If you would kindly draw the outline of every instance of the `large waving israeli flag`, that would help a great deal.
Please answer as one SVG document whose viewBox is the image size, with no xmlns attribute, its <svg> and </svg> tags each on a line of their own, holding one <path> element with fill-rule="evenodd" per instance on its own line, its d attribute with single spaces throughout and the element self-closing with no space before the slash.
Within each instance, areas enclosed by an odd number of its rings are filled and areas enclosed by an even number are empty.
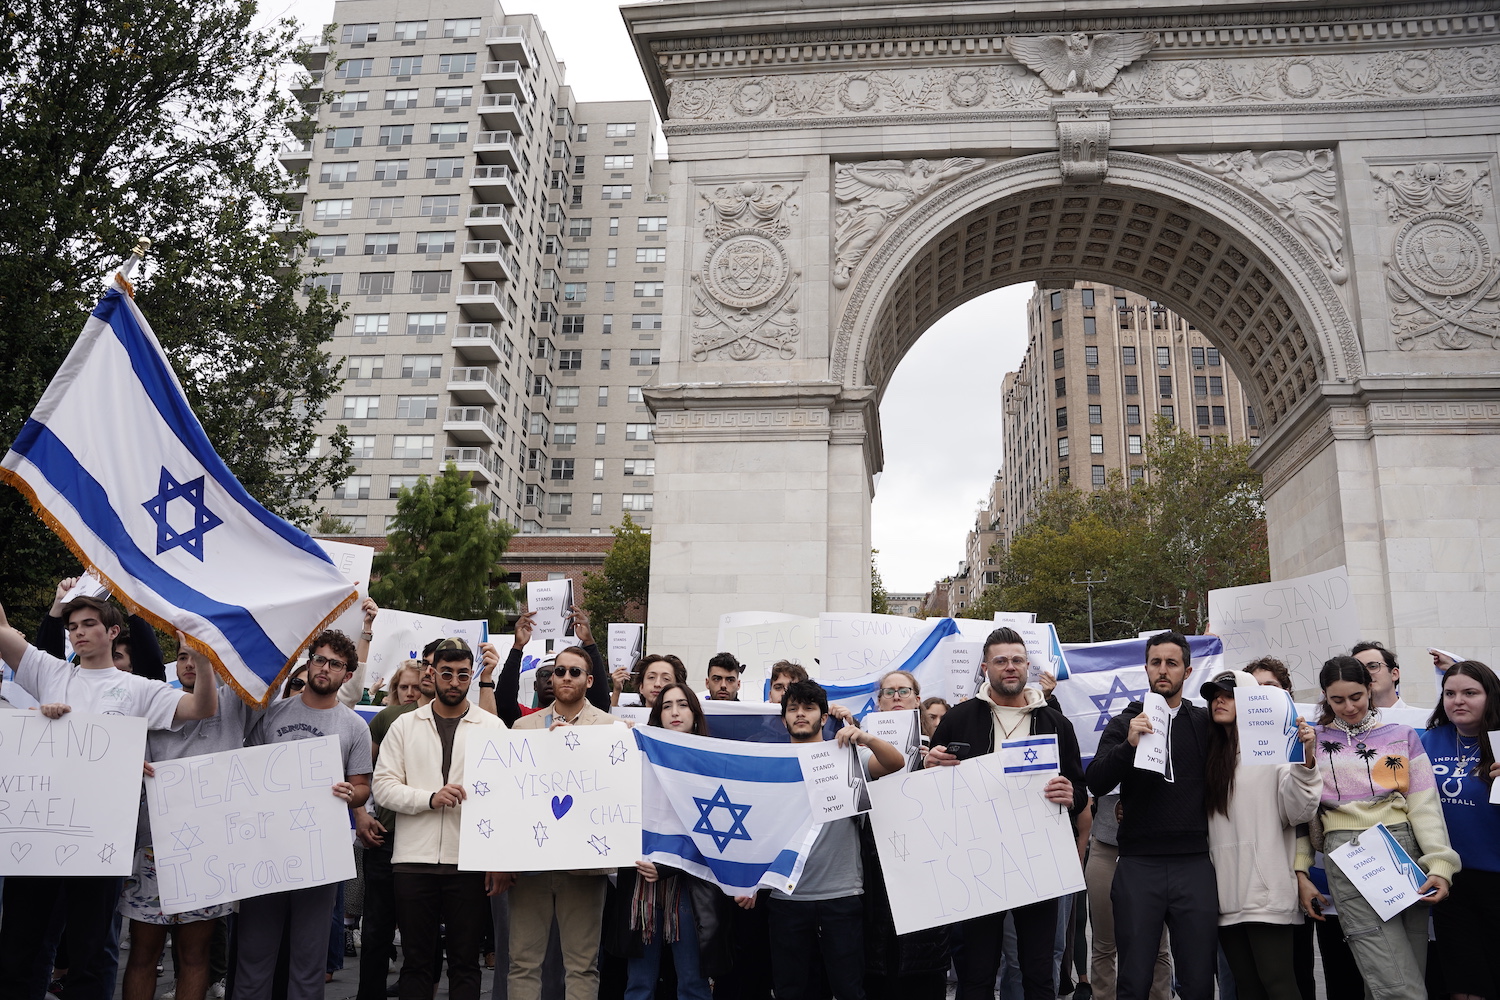
<svg viewBox="0 0 1500 1000">
<path fill-rule="evenodd" d="M 212 447 L 146 321 L 122 287 L 108 291 L 0 465 L 0 478 L 22 491 L 73 552 L 135 610 L 162 627 L 182 630 L 246 701 L 263 705 L 281 676 L 297 661 L 306 642 L 356 599 L 356 592 L 312 537 L 265 509 L 244 490 Z"/>
<path fill-rule="evenodd" d="M 795 746 L 788 744 L 745 743 L 677 733 L 639 725 L 633 730 L 646 763 L 642 770 L 643 850 L 646 859 L 672 866 L 718 885 L 727 895 L 750 896 L 762 885 L 790 893 L 800 878 L 806 856 L 817 835 Z"/>
</svg>

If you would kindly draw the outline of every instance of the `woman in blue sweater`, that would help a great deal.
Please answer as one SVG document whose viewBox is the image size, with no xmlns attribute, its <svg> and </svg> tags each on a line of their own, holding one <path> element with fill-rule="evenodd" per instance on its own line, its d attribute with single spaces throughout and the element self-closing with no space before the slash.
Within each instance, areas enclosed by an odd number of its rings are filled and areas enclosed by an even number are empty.
<svg viewBox="0 0 1500 1000">
<path fill-rule="evenodd" d="M 1455 663 L 1444 673 L 1441 696 L 1421 739 L 1432 764 L 1452 845 L 1462 860 L 1462 870 L 1455 875 L 1449 897 L 1434 908 L 1433 916 L 1443 984 L 1452 1000 L 1475 1000 L 1500 996 L 1500 955 L 1494 947 L 1493 932 L 1500 924 L 1500 805 L 1490 804 L 1491 789 L 1500 772 L 1486 734 L 1500 729 L 1500 678 L 1485 664 L 1472 660 Z"/>
</svg>

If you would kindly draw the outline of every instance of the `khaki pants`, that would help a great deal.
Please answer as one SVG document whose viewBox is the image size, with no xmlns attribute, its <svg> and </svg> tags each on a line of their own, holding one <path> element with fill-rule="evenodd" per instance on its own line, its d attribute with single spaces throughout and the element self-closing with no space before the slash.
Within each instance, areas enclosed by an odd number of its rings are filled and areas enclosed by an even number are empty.
<svg viewBox="0 0 1500 1000">
<path fill-rule="evenodd" d="M 1085 872 L 1092 936 L 1090 968 L 1090 984 L 1095 1000 L 1116 1000 L 1116 949 L 1111 891 L 1118 857 L 1118 848 L 1091 838 L 1087 866 Z M 1171 1000 L 1171 964 L 1167 935 L 1164 931 L 1156 962 L 1150 996 L 1151 1000 Z"/>
<path fill-rule="evenodd" d="M 1326 867 L 1331 895 L 1337 907 L 1342 930 L 1365 982 L 1365 997 L 1380 1000 L 1426 1000 L 1425 974 L 1428 951 L 1428 919 L 1432 908 L 1418 901 L 1388 921 L 1383 921 L 1338 865 L 1331 862 Z M 1409 824 L 1401 823 L 1388 828 L 1395 839 L 1415 859 L 1421 854 Z M 1346 844 L 1360 834 L 1353 831 L 1329 831 L 1325 838 L 1325 855 Z"/>
<path fill-rule="evenodd" d="M 562 872 L 521 874 L 510 891 L 510 941 L 509 1000 L 540 1000 L 541 972 L 554 916 L 557 922 L 565 972 L 565 1000 L 598 1000 L 598 959 L 607 876 Z"/>
</svg>

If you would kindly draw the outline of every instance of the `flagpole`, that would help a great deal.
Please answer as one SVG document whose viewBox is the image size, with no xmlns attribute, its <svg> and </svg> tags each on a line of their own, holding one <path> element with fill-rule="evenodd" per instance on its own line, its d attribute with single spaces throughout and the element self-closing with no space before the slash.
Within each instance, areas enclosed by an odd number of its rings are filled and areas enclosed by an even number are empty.
<svg viewBox="0 0 1500 1000">
<path fill-rule="evenodd" d="M 120 283 L 128 294 L 133 298 L 133 286 L 129 280 L 137 265 L 142 262 L 152 243 L 149 237 L 141 236 L 127 258 L 116 272 L 115 277 Z"/>
</svg>

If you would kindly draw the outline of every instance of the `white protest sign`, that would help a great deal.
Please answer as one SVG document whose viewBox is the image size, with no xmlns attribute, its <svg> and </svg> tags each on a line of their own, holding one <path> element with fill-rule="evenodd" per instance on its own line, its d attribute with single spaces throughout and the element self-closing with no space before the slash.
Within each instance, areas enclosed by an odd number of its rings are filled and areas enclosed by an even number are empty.
<svg viewBox="0 0 1500 1000">
<path fill-rule="evenodd" d="M 611 726 L 572 726 L 551 730 L 485 730 L 469 734 L 464 781 L 468 795 L 462 807 L 459 869 L 481 871 L 567 871 L 631 866 L 641 855 L 641 758 L 632 732 L 622 724 Z"/>
<path fill-rule="evenodd" d="M 895 711 L 867 713 L 861 721 L 861 727 L 870 734 L 891 743 L 907 760 L 907 771 L 921 767 L 920 747 L 922 734 L 919 709 Z"/>
<path fill-rule="evenodd" d="M 799 616 L 777 612 L 749 611 L 721 614 L 719 621 L 716 649 L 722 651 L 730 650 L 731 637 L 730 632 L 736 628 L 781 622 L 802 620 Z"/>
<path fill-rule="evenodd" d="M 1428 876 L 1382 823 L 1363 831 L 1354 839 L 1342 846 L 1326 852 L 1326 857 L 1336 865 L 1360 892 L 1383 921 L 1389 920 L 1422 898 L 1419 891 Z"/>
<path fill-rule="evenodd" d="M 1297 719 L 1300 714 L 1289 693 L 1276 686 L 1258 685 L 1253 687 L 1235 687 L 1233 693 L 1236 706 L 1236 722 L 1242 765 L 1273 765 L 1285 763 L 1302 763 L 1304 747 L 1297 737 Z"/>
<path fill-rule="evenodd" d="M 945 698 L 954 705 L 975 696 L 984 675 L 983 658 L 983 642 L 950 638 L 940 642 L 934 652 L 934 658 L 939 658 L 946 681 Z"/>
<path fill-rule="evenodd" d="M 637 623 L 611 623 L 608 628 L 608 664 L 611 671 L 620 669 L 631 670 L 642 655 L 643 649 L 644 625 Z"/>
<path fill-rule="evenodd" d="M 992 621 L 998 625 L 1007 625 L 1013 627 L 1034 623 L 1036 619 L 1036 612 L 994 612 Z"/>
<path fill-rule="evenodd" d="M 1140 735 L 1134 762 L 1136 768 L 1146 770 L 1165 775 L 1168 767 L 1167 742 L 1170 719 L 1168 707 L 1163 697 L 1153 692 L 1147 692 L 1143 699 L 1143 713 L 1151 720 L 1153 732 Z"/>
<path fill-rule="evenodd" d="M 1493 759 L 1500 761 L 1500 731 L 1486 733 L 1490 743 Z M 1490 804 L 1500 804 L 1500 781 L 1496 781 L 1491 785 Z"/>
<path fill-rule="evenodd" d="M 1325 572 L 1263 584 L 1209 591 L 1209 615 L 1212 631 L 1223 639 L 1226 663 L 1236 668 L 1265 655 L 1283 660 L 1299 687 L 1315 687 L 1320 666 L 1331 656 L 1343 654 L 1360 638 L 1359 621 L 1345 567 L 1341 566 Z"/>
<path fill-rule="evenodd" d="M 348 806 L 332 794 L 331 786 L 344 779 L 339 737 L 335 735 L 265 745 L 156 763 L 155 777 L 146 779 L 146 794 L 163 912 L 170 914 L 266 894 L 346 881 L 355 877 Z"/>
<path fill-rule="evenodd" d="M 913 636 L 930 631 L 931 627 L 928 623 L 905 616 L 851 613 L 825 613 L 819 616 L 819 675 L 824 684 L 841 685 L 873 676 L 899 665 L 899 656 Z"/>
<path fill-rule="evenodd" d="M 1045 800 L 1043 789 L 1051 774 L 1005 775 L 1000 754 L 987 754 L 948 766 L 889 775 L 868 785 L 873 807 L 870 816 L 898 935 L 1002 911 L 1082 890 L 1084 879 L 1067 810 Z"/>
<path fill-rule="evenodd" d="M 367 683 L 372 684 L 380 678 L 385 677 L 409 660 L 420 659 L 422 649 L 433 640 L 445 638 L 463 638 L 474 652 L 476 670 L 480 668 L 479 644 L 488 640 L 488 623 L 483 620 L 457 621 L 382 607 L 374 623 L 369 653 Z M 478 685 L 473 684 L 470 691 L 470 701 L 477 701 Z"/>
<path fill-rule="evenodd" d="M 1027 653 L 1030 661 L 1028 669 L 1028 684 L 1039 684 L 1041 673 L 1048 672 L 1057 680 L 1067 679 L 1069 675 L 1065 657 L 1054 626 L 1050 623 L 1022 624 L 1012 626 L 1021 636 L 1027 648 Z"/>
<path fill-rule="evenodd" d="M 572 579 L 534 581 L 527 583 L 527 610 L 534 613 L 532 640 L 561 639 L 572 634 L 572 622 L 565 617 L 574 603 Z"/>
<path fill-rule="evenodd" d="M 820 823 L 847 818 L 869 811 L 870 801 L 863 769 L 855 745 L 840 746 L 833 740 L 818 743 L 796 745 L 803 775 L 803 781 L 812 811 L 813 823 Z"/>
<path fill-rule="evenodd" d="M 352 640 L 356 640 L 363 629 L 363 613 L 361 606 L 367 595 L 375 551 L 371 546 L 321 539 L 316 540 L 349 583 L 355 586 L 358 592 L 357 599 L 329 627 L 343 632 Z M 367 673 L 366 681 L 371 684 L 376 679 Z"/>
<path fill-rule="evenodd" d="M 142 760 L 145 752 L 146 720 L 134 717 L 69 713 L 54 721 L 35 711 L 4 711 L 0 713 L 0 876 L 119 876 L 131 873 L 138 815 Z"/>
<path fill-rule="evenodd" d="M 819 621 L 815 618 L 795 618 L 771 622 L 743 623 L 721 628 L 720 650 L 730 652 L 746 667 L 741 688 L 741 699 L 764 702 L 764 682 L 768 679 L 770 666 L 781 659 L 802 665 L 813 679 L 818 677 L 818 640 Z"/>
</svg>

